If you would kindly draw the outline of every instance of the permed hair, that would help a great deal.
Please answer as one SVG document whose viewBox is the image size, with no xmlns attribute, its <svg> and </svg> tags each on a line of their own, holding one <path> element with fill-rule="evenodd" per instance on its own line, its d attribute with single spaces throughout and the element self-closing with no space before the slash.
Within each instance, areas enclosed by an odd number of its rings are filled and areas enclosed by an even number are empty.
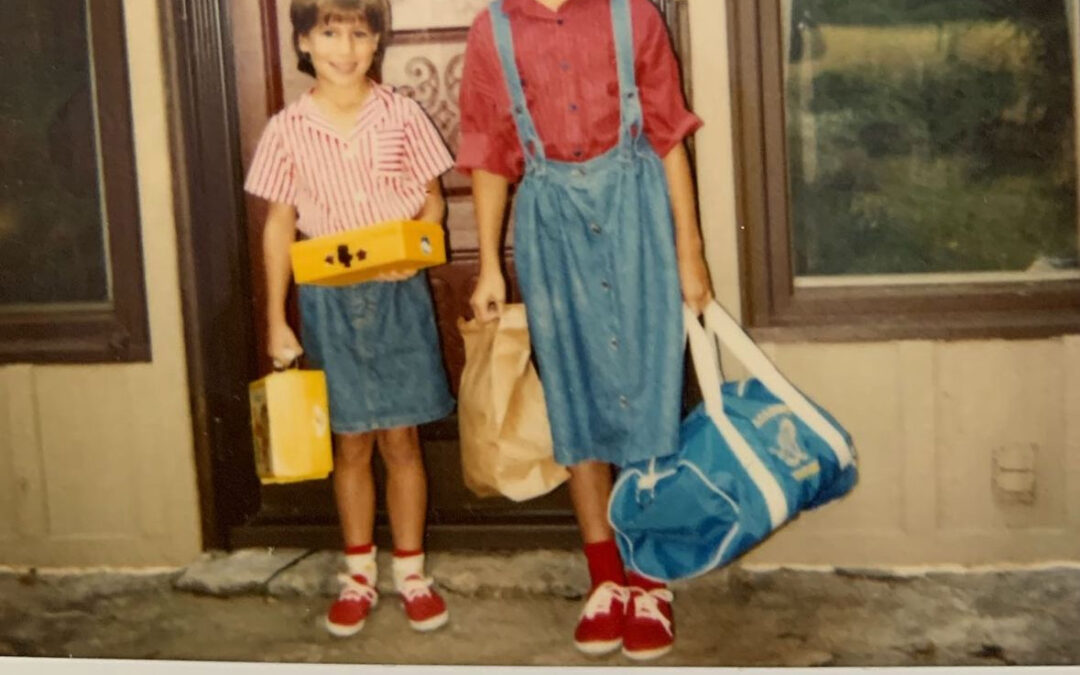
<svg viewBox="0 0 1080 675">
<path fill-rule="evenodd" d="M 389 4 L 387 0 L 291 0 L 290 17 L 293 31 L 292 41 L 298 60 L 298 70 L 313 77 L 317 76 L 309 56 L 300 50 L 300 38 L 307 35 L 318 25 L 324 25 L 337 21 L 347 21 L 358 20 L 364 22 L 371 31 L 380 37 L 379 44 L 374 57 L 370 73 L 374 79 L 379 80 L 382 58 L 387 41 L 390 24 Z"/>
</svg>

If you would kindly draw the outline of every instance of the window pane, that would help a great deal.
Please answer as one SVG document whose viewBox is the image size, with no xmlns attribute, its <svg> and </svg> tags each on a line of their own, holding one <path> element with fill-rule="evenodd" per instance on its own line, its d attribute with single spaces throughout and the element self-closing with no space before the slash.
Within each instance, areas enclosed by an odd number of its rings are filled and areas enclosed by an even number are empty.
<svg viewBox="0 0 1080 675">
<path fill-rule="evenodd" d="M 797 277 L 978 272 L 1068 273 L 1078 267 L 1077 189 L 1074 67 L 1073 0 L 791 0 L 786 3 L 786 104 L 794 270 Z"/>
<path fill-rule="evenodd" d="M 99 182 L 98 154 L 85 2 L 43 2 L 39 0 L 3 0 L 4 39 L 0 40 L 0 165 L 0 311 L 32 305 L 55 305 L 67 303 L 101 303 L 110 300 L 107 259 Z"/>
</svg>

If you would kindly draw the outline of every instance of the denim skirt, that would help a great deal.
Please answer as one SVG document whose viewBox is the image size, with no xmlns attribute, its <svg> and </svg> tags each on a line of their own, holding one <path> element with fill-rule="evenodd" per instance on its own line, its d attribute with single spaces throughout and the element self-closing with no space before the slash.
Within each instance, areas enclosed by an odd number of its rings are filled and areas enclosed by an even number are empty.
<svg viewBox="0 0 1080 675">
<path fill-rule="evenodd" d="M 299 291 L 302 343 L 311 364 L 325 372 L 328 385 L 331 427 L 335 433 L 344 434 L 422 424 L 446 417 L 454 408 L 440 351 L 434 312 L 426 275 L 422 273 L 402 282 L 369 282 L 337 287 L 301 285 Z"/>
</svg>

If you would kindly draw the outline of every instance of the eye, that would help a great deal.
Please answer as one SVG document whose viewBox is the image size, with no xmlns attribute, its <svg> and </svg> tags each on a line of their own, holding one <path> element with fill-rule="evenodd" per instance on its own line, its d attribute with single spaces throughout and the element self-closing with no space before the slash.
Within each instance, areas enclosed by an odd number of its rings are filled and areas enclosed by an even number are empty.
<svg viewBox="0 0 1080 675">
<path fill-rule="evenodd" d="M 353 35 L 357 38 L 363 39 L 368 37 L 369 33 L 363 30 L 356 30 Z"/>
</svg>

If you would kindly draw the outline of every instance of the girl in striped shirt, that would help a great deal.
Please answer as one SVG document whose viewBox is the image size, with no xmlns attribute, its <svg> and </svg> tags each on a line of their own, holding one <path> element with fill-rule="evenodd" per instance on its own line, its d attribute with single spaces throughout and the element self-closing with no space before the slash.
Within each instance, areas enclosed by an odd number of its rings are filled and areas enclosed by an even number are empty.
<svg viewBox="0 0 1080 675">
<path fill-rule="evenodd" d="M 387 0 L 291 0 L 291 21 L 300 70 L 316 78 L 314 87 L 271 119 L 262 135 L 244 188 L 270 203 L 262 242 L 265 256 L 270 356 L 280 368 L 294 361 L 304 350 L 286 321 L 285 307 L 290 275 L 289 248 L 298 234 L 311 238 L 405 218 L 441 222 L 445 211 L 439 178 L 453 161 L 434 126 L 417 103 L 373 81 L 389 27 Z M 454 408 L 439 350 L 434 313 L 425 274 L 389 274 L 375 281 L 342 287 L 300 286 L 301 336 L 311 362 L 326 372 L 336 450 L 333 484 L 346 547 L 347 574 L 341 576 L 342 591 L 324 621 L 332 635 L 347 636 L 359 632 L 377 600 L 374 534 L 375 497 L 371 463 L 373 448 L 377 446 L 387 468 L 387 501 L 394 544 L 393 579 L 412 627 L 423 632 L 446 624 L 447 607 L 424 573 L 423 541 L 427 486 L 416 426 L 444 417 Z"/>
</svg>

